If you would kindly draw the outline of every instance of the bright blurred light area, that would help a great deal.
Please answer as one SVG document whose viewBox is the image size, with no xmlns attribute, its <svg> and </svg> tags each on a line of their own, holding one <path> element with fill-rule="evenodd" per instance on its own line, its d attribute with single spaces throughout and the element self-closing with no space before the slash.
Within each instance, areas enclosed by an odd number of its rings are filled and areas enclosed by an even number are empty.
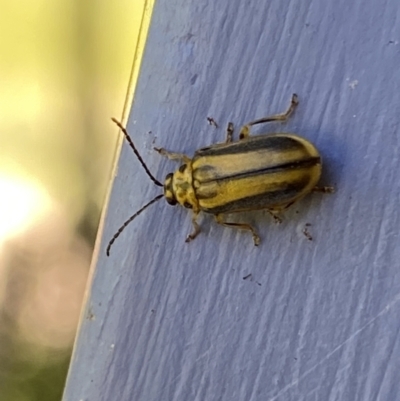
<svg viewBox="0 0 400 401">
<path fill-rule="evenodd" d="M 0 282 L 0 305 L 5 316 L 14 321 L 14 326 L 24 342 L 33 343 L 44 348 L 53 349 L 70 347 L 73 341 L 82 300 L 87 274 L 91 251 L 88 245 L 81 239 L 77 238 L 72 227 L 67 222 L 68 214 L 61 205 L 54 201 L 40 183 L 28 177 L 15 176 L 0 172 L 0 193 L 8 195 L 0 197 Z M 0 325 L 1 332 L 5 325 Z M 45 359 L 46 352 L 41 356 Z"/>
<path fill-rule="evenodd" d="M 110 116 L 121 117 L 123 111 L 137 40 L 145 3 L 141 0 L 113 2 L 81 2 L 41 0 L 24 0 L 17 2 L 3 2 L 0 14 L 0 299 L 0 401 L 60 401 L 81 308 L 99 219 L 110 177 L 111 166 L 117 138 L 115 126 L 110 121 Z"/>
<path fill-rule="evenodd" d="M 30 226 L 39 221 L 52 207 L 50 198 L 44 188 L 34 181 L 27 178 L 9 175 L 5 172 L 0 172 L 0 193 L 4 195 L 0 197 L 0 244 L 2 245 L 7 238 L 11 238 L 22 232 Z"/>
<path fill-rule="evenodd" d="M 77 237 L 67 221 L 68 215 L 62 207 L 52 200 L 40 186 L 28 181 L 14 180 L 0 175 L 0 190 L 6 189 L 9 196 L 8 202 L 1 200 L 0 205 L 2 209 L 1 218 L 2 251 L 0 261 L 0 304 L 2 315 L 0 319 L 0 333 L 6 329 L 14 332 L 14 339 L 26 344 L 35 344 L 32 350 L 36 355 L 36 360 L 46 361 L 51 355 L 53 359 L 55 349 L 63 350 L 70 347 L 73 341 L 79 315 L 90 259 L 91 250 L 85 242 Z M 1 322 L 14 322 L 9 328 Z"/>
</svg>

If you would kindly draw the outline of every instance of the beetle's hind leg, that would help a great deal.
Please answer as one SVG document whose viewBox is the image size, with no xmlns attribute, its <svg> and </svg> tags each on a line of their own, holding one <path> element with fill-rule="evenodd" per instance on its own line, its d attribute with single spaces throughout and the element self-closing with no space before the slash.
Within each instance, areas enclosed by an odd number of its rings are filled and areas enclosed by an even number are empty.
<svg viewBox="0 0 400 401">
<path fill-rule="evenodd" d="M 251 232 L 253 237 L 254 245 L 258 246 L 260 242 L 260 238 L 256 231 L 250 224 L 242 223 L 235 223 L 223 221 L 223 219 L 222 214 L 218 214 L 214 216 L 217 222 L 217 223 L 228 227 L 247 230 Z"/>
<path fill-rule="evenodd" d="M 284 211 L 286 210 L 296 202 L 294 201 L 290 202 L 288 204 L 282 205 L 279 207 L 272 208 L 270 209 L 266 209 L 269 214 L 273 217 L 275 224 L 281 224 L 282 222 L 282 217 L 281 217 Z"/>
<path fill-rule="evenodd" d="M 299 103 L 298 97 L 296 94 L 292 94 L 291 102 L 288 108 L 285 112 L 262 118 L 248 123 L 243 126 L 240 131 L 239 138 L 241 140 L 247 138 L 250 134 L 250 127 L 254 125 L 270 122 L 277 121 L 281 121 L 285 122 L 290 116 L 293 112 Z"/>
<path fill-rule="evenodd" d="M 173 160 L 182 161 L 186 163 L 190 163 L 191 161 L 191 159 L 187 156 L 184 154 L 171 152 L 163 148 L 158 148 L 154 147 L 154 151 L 155 150 L 161 155 L 166 157 L 171 160 Z"/>
<path fill-rule="evenodd" d="M 282 218 L 280 216 L 281 210 L 269 209 L 267 209 L 267 211 L 271 216 L 274 220 L 274 223 L 277 224 L 281 224 L 282 222 Z"/>
</svg>

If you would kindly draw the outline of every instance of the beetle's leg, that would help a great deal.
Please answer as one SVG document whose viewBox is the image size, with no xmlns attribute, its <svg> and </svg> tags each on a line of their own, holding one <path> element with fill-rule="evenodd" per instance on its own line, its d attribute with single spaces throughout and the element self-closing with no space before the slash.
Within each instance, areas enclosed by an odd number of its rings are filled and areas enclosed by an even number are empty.
<svg viewBox="0 0 400 401">
<path fill-rule="evenodd" d="M 288 108 L 285 112 L 266 117 L 259 119 L 256 120 L 246 124 L 247 126 L 251 126 L 263 123 L 271 122 L 276 121 L 287 121 L 287 120 L 293 112 L 299 103 L 298 96 L 295 94 L 293 94 L 291 100 L 290 104 Z"/>
<path fill-rule="evenodd" d="M 275 224 L 280 224 L 282 223 L 282 219 L 279 215 L 279 214 L 281 211 L 282 210 L 268 209 L 267 208 L 267 212 L 273 217 Z"/>
<path fill-rule="evenodd" d="M 191 161 L 191 159 L 187 156 L 185 154 L 170 152 L 163 148 L 158 148 L 154 147 L 154 151 L 155 150 L 161 155 L 166 157 L 171 160 L 174 160 L 183 161 L 186 163 L 190 163 Z"/>
<path fill-rule="evenodd" d="M 196 238 L 197 236 L 200 232 L 201 231 L 200 228 L 199 224 L 197 222 L 198 213 L 193 212 L 192 221 L 192 222 L 194 229 L 192 233 L 188 235 L 185 241 L 186 242 L 188 243 L 189 242 Z"/>
<path fill-rule="evenodd" d="M 328 193 L 333 193 L 335 192 L 335 188 L 332 186 L 325 186 L 321 187 L 317 187 L 313 188 L 314 193 L 315 192 Z"/>
<path fill-rule="evenodd" d="M 291 202 L 285 205 L 280 206 L 279 208 L 267 209 L 266 209 L 269 214 L 273 217 L 274 221 L 276 224 L 280 224 L 282 223 L 282 219 L 279 214 L 286 210 L 296 202 L 294 201 Z"/>
<path fill-rule="evenodd" d="M 223 221 L 222 216 L 222 214 L 218 214 L 214 216 L 217 222 L 217 223 L 228 227 L 247 230 L 251 232 L 253 237 L 254 245 L 258 246 L 260 242 L 260 238 L 256 231 L 251 225 L 244 223 L 235 223 Z"/>
<path fill-rule="evenodd" d="M 248 123 L 241 128 L 239 136 L 240 140 L 247 138 L 250 134 L 250 127 L 254 125 L 275 121 L 286 121 L 293 112 L 299 102 L 297 94 L 292 94 L 291 102 L 287 110 L 283 113 L 277 114 L 267 117 L 262 118 Z"/>
<path fill-rule="evenodd" d="M 234 126 L 232 122 L 229 122 L 226 131 L 226 143 L 228 143 L 232 142 L 232 139 L 234 131 Z"/>
</svg>

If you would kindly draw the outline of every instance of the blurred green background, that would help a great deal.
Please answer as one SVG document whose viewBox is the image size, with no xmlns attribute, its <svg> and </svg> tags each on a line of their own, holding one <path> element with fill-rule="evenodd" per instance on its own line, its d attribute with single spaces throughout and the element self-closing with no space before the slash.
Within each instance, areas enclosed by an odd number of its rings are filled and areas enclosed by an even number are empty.
<svg viewBox="0 0 400 401">
<path fill-rule="evenodd" d="M 118 130 L 110 121 L 110 117 L 122 118 L 124 109 L 129 109 L 132 88 L 141 54 L 139 43 L 143 43 L 153 2 L 141 0 L 110 2 L 95 1 L 31 0 L 12 2 L 0 0 L 0 29 L 0 255 L 0 401 L 61 400 L 101 212 L 112 174 L 112 164 L 117 146 Z"/>
</svg>

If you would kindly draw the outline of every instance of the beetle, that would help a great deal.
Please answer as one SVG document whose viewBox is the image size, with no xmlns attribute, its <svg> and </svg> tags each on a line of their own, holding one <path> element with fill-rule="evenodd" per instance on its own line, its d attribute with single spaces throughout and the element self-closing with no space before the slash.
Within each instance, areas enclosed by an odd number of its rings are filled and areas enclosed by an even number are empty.
<svg viewBox="0 0 400 401">
<path fill-rule="evenodd" d="M 111 246 L 128 224 L 152 204 L 164 197 L 170 205 L 178 204 L 192 210 L 193 231 L 187 236 L 186 243 L 192 240 L 201 232 L 197 219 L 200 211 L 214 215 L 217 223 L 226 226 L 246 230 L 252 234 L 254 245 L 259 245 L 260 237 L 251 224 L 227 222 L 222 215 L 253 210 L 266 209 L 277 222 L 281 222 L 278 214 L 312 191 L 333 192 L 333 187 L 316 187 L 321 175 L 322 163 L 321 157 L 315 146 L 303 137 L 289 133 L 275 133 L 250 136 L 250 127 L 260 124 L 275 121 L 286 121 L 298 105 L 298 96 L 293 94 L 288 108 L 285 112 L 266 117 L 247 123 L 241 128 L 238 141 L 233 141 L 234 127 L 232 123 L 228 124 L 225 142 L 198 149 L 191 158 L 184 154 L 170 152 L 162 148 L 153 148 L 160 154 L 172 160 L 181 162 L 180 167 L 173 173 L 167 174 L 163 185 L 150 172 L 136 148 L 127 131 L 117 119 L 112 119 L 120 128 L 142 166 L 154 184 L 164 188 L 164 193 L 157 196 L 145 205 L 124 223 L 109 242 L 106 252 L 109 256 Z"/>
</svg>

